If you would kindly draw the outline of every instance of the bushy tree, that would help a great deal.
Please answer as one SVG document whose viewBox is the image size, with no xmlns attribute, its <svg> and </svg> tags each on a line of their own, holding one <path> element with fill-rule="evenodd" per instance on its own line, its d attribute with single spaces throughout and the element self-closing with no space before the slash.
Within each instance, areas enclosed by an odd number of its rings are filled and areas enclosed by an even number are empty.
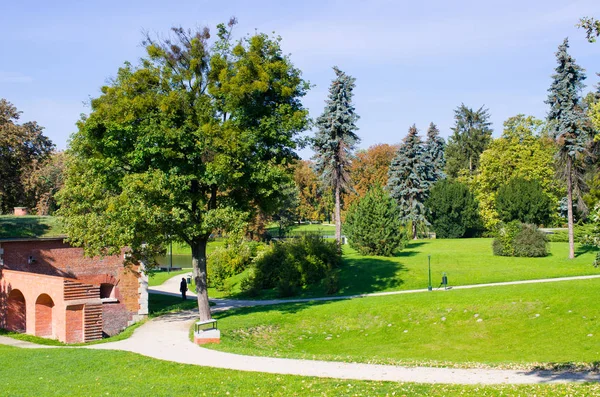
<svg viewBox="0 0 600 397">
<path fill-rule="evenodd" d="M 495 204 L 500 220 L 506 223 L 516 220 L 524 223 L 540 225 L 542 224 L 547 225 L 551 218 L 552 213 L 555 207 L 555 203 L 545 194 L 540 183 L 535 180 L 528 180 L 518 177 L 510 180 L 507 184 L 500 187 L 498 191 Z"/>
<path fill-rule="evenodd" d="M 427 139 L 425 145 L 426 155 L 431 164 L 432 170 L 432 182 L 443 179 L 446 177 L 444 170 L 446 166 L 445 152 L 446 144 L 443 138 L 439 136 L 439 131 L 437 127 L 434 123 L 430 123 L 427 133 Z"/>
<path fill-rule="evenodd" d="M 109 84 L 103 87 L 100 96 L 91 100 L 91 114 L 81 120 L 70 144 L 67 177 L 61 193 L 61 214 L 65 219 L 70 242 L 83 247 L 89 255 L 120 253 L 123 247 L 130 247 L 133 259 L 158 253 L 170 239 L 187 244 L 191 247 L 193 272 L 196 288 L 200 318 L 204 320 L 211 318 L 207 290 L 206 246 L 211 232 L 221 229 L 237 231 L 242 228 L 252 212 L 259 210 L 271 215 L 280 203 L 281 187 L 291 182 L 291 165 L 295 160 L 298 134 L 306 128 L 308 121 L 307 113 L 300 101 L 308 86 L 290 60 L 280 49 L 280 39 L 257 33 L 234 43 L 231 38 L 234 19 L 227 25 L 218 25 L 216 42 L 211 46 L 208 28 L 195 31 L 173 28 L 173 39 L 156 40 L 146 36 L 146 55 L 137 67 L 126 63 Z"/>
<path fill-rule="evenodd" d="M 481 217 L 487 230 L 493 230 L 500 219 L 496 207 L 496 199 L 499 189 L 509 181 L 515 178 L 523 178 L 527 180 L 535 180 L 539 182 L 547 199 L 553 203 L 553 208 L 558 205 L 559 198 L 564 195 L 564 189 L 559 181 L 555 178 L 554 157 L 556 150 L 556 146 L 552 139 L 546 136 L 546 130 L 545 123 L 533 117 L 519 114 L 506 120 L 504 124 L 504 130 L 501 137 L 492 141 L 487 149 L 480 156 L 479 172 L 473 179 L 472 189 L 479 203 Z"/>
<path fill-rule="evenodd" d="M 582 197 L 586 187 L 583 182 L 584 164 L 591 133 L 589 122 L 581 106 L 580 92 L 584 86 L 583 82 L 586 77 L 583 70 L 568 53 L 568 38 L 558 48 L 556 55 L 558 64 L 556 69 L 546 102 L 550 107 L 548 118 L 550 128 L 556 139 L 558 147 L 557 158 L 561 176 L 565 181 L 567 186 L 569 242 L 570 247 L 569 258 L 574 258 L 573 218 L 573 199 L 577 199 L 578 209 L 585 211 L 585 204 Z"/>
<path fill-rule="evenodd" d="M 15 206 L 22 206 L 35 207 L 37 203 L 33 187 L 28 181 L 36 167 L 46 161 L 54 146 L 50 139 L 43 135 L 43 128 L 35 122 L 18 123 L 21 113 L 13 104 L 4 99 L 0 98 L 0 213 L 10 213 Z"/>
<path fill-rule="evenodd" d="M 477 110 L 472 109 L 462 104 L 455 110 L 455 124 L 452 128 L 453 133 L 449 138 L 445 153 L 446 157 L 446 173 L 451 177 L 456 178 L 462 173 L 473 174 L 479 163 L 479 156 L 488 146 L 491 141 L 491 137 L 492 133 L 489 110 L 482 107 Z"/>
<path fill-rule="evenodd" d="M 593 43 L 600 34 L 600 21 L 594 18 L 588 17 L 580 18 L 580 22 L 577 26 L 584 29 L 586 32 L 586 36 L 589 42 Z"/>
<path fill-rule="evenodd" d="M 478 208 L 478 204 L 473 195 L 467 186 L 455 180 L 440 180 L 432 186 L 426 205 L 428 212 L 428 217 L 437 238 L 454 238 L 471 237 L 477 235 L 482 228 Z"/>
<path fill-rule="evenodd" d="M 322 184 L 319 183 L 319 179 L 314 170 L 314 165 L 311 161 L 303 160 L 299 160 L 296 164 L 294 170 L 294 180 L 298 193 L 298 215 L 301 220 L 320 221 L 324 221 L 332 209 L 328 204 L 332 201 L 327 199 L 331 196 L 328 191 L 324 191 Z"/>
<path fill-rule="evenodd" d="M 373 255 L 390 256 L 401 246 L 404 239 L 398 206 L 394 199 L 380 187 L 374 187 L 363 197 L 354 203 L 349 209 L 346 216 L 346 235 L 348 236 L 350 245 L 364 255 Z"/>
<path fill-rule="evenodd" d="M 356 79 L 346 74 L 336 67 L 333 67 L 336 77 L 329 88 L 329 94 L 323 114 L 317 119 L 316 123 L 318 130 L 314 139 L 315 163 L 315 169 L 326 185 L 332 188 L 335 199 L 335 207 L 336 239 L 341 245 L 341 194 L 351 186 L 349 170 L 351 162 L 352 152 L 360 140 L 354 131 L 358 130 L 356 123 L 359 118 L 352 103 L 353 91 Z"/>
<path fill-rule="evenodd" d="M 593 263 L 596 267 L 600 266 L 600 203 L 597 203 L 591 215 L 591 220 L 594 225 L 594 228 L 591 234 L 585 237 L 584 242 L 586 245 L 595 247 L 599 250 Z"/>
<path fill-rule="evenodd" d="M 365 150 L 359 150 L 353 160 L 350 167 L 350 175 L 353 186 L 351 191 L 347 192 L 342 198 L 347 209 L 355 202 L 366 195 L 369 190 L 377 186 L 382 187 L 387 185 L 390 164 L 395 156 L 398 149 L 398 145 L 380 144 L 372 146 Z"/>
<path fill-rule="evenodd" d="M 413 125 L 406 136 L 390 166 L 387 188 L 390 193 L 391 197 L 395 199 L 398 204 L 400 211 L 400 217 L 403 222 L 412 222 L 412 238 L 416 240 L 417 234 L 417 224 L 422 223 L 427 223 L 426 214 L 424 203 L 427 198 L 432 179 L 432 171 L 430 162 L 428 160 L 416 127 L 417 126 Z"/>
</svg>

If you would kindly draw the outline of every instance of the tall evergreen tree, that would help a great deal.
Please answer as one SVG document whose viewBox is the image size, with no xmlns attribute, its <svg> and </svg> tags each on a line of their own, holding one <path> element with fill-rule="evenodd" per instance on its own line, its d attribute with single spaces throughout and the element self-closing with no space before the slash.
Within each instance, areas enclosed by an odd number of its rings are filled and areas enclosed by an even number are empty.
<svg viewBox="0 0 600 397">
<path fill-rule="evenodd" d="M 350 187 L 350 181 L 349 170 L 351 162 L 351 155 L 356 145 L 360 140 L 354 131 L 358 130 L 356 122 L 359 118 L 352 103 L 353 91 L 356 79 L 346 74 L 334 66 L 336 77 L 330 86 L 328 99 L 323 113 L 316 121 L 318 130 L 314 139 L 315 163 L 315 169 L 325 184 L 331 186 L 335 197 L 336 240 L 341 244 L 341 193 Z"/>
<path fill-rule="evenodd" d="M 427 198 L 432 179 L 430 166 L 416 126 L 414 124 L 409 131 L 390 166 L 389 176 L 387 188 L 391 196 L 395 199 L 399 206 L 401 219 L 405 222 L 412 221 L 412 238 L 416 240 L 417 234 L 417 223 L 428 223 L 426 219 L 426 210 L 424 203 Z"/>
<path fill-rule="evenodd" d="M 569 258 L 574 258 L 573 210 L 573 198 L 577 199 L 577 206 L 584 211 L 586 207 L 582 197 L 585 186 L 583 179 L 583 163 L 587 153 L 587 146 L 590 140 L 590 133 L 589 122 L 581 106 L 580 93 L 584 86 L 583 82 L 586 77 L 583 70 L 567 52 L 569 46 L 567 37 L 559 47 L 556 54 L 558 65 L 556 69 L 546 102 L 551 107 L 547 117 L 551 131 L 556 138 L 558 147 L 557 162 L 567 186 L 567 200 L 569 243 L 570 247 Z"/>
<path fill-rule="evenodd" d="M 492 133 L 489 110 L 482 107 L 475 111 L 462 104 L 455 111 L 455 125 L 452 129 L 453 133 L 449 138 L 446 150 L 446 171 L 449 176 L 453 177 L 457 177 L 462 170 L 467 170 L 471 175 L 478 166 L 480 154 L 486 149 L 491 141 L 491 137 Z"/>
<path fill-rule="evenodd" d="M 446 177 L 444 170 L 446 164 L 445 151 L 446 144 L 443 138 L 439 136 L 439 131 L 436 125 L 432 121 L 427 132 L 427 139 L 425 148 L 428 159 L 432 168 L 432 174 L 433 182 L 442 179 Z"/>
</svg>

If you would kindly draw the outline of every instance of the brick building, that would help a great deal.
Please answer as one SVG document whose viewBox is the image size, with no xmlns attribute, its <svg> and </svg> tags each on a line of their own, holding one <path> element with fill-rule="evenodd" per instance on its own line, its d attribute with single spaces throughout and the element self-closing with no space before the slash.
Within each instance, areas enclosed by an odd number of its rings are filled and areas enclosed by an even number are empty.
<svg viewBox="0 0 600 397">
<path fill-rule="evenodd" d="M 102 258 L 88 258 L 83 255 L 83 249 L 70 246 L 61 238 L 14 239 L 0 239 L 0 328 L 58 340 L 68 343 L 87 342 L 114 335 L 146 316 L 148 312 L 147 278 L 140 270 L 140 265 L 124 267 L 123 256 L 109 256 Z"/>
</svg>

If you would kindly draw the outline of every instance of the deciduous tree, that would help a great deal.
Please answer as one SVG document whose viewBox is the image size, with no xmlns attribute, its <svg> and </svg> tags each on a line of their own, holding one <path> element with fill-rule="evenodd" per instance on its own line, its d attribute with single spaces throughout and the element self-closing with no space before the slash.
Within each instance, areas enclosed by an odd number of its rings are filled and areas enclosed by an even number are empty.
<svg viewBox="0 0 600 397">
<path fill-rule="evenodd" d="M 341 245 L 341 194 L 351 186 L 349 170 L 351 162 L 351 156 L 356 144 L 361 141 L 354 131 L 358 130 L 356 123 L 359 118 L 352 103 L 353 91 L 356 79 L 346 74 L 334 66 L 336 77 L 330 86 L 328 99 L 323 114 L 317 119 L 316 123 L 318 130 L 314 139 L 315 163 L 315 168 L 326 186 L 330 186 L 333 191 L 335 199 L 335 207 L 336 239 Z"/>
<path fill-rule="evenodd" d="M 82 246 L 89 255 L 116 253 L 127 245 L 135 259 L 146 252 L 158 252 L 170 238 L 191 246 L 193 271 L 201 320 L 210 318 L 207 290 L 206 244 L 210 235 L 217 228 L 241 230 L 251 211 L 259 209 L 271 215 L 280 201 L 281 186 L 291 182 L 291 166 L 296 156 L 297 134 L 307 127 L 307 113 L 300 101 L 308 88 L 299 71 L 281 51 L 280 39 L 257 33 L 235 42 L 231 39 L 232 19 L 228 26 L 218 25 L 216 42 L 211 46 L 209 29 L 193 31 L 174 27 L 172 39 L 158 40 L 146 36 L 146 55 L 136 67 L 126 62 L 111 82 L 102 88 L 102 95 L 91 100 L 91 114 L 80 121 L 71 141 L 67 177 L 61 195 L 61 214 L 65 217 L 70 243 Z"/>
<path fill-rule="evenodd" d="M 50 139 L 43 135 L 43 128 L 35 122 L 18 123 L 21 113 L 12 103 L 0 98 L 0 213 L 9 213 L 14 206 L 22 206 L 35 207 L 35 201 L 31 201 L 26 181 L 32 172 L 36 164 L 43 162 L 50 154 L 54 146 Z"/>
</svg>

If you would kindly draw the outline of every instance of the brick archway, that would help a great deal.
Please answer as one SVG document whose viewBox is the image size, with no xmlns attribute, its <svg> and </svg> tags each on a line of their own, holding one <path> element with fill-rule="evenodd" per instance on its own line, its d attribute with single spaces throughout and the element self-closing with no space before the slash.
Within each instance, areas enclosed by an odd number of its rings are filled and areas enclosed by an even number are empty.
<svg viewBox="0 0 600 397">
<path fill-rule="evenodd" d="M 53 313 L 54 303 L 52 299 L 49 295 L 45 294 L 41 294 L 37 299 L 35 305 L 35 335 L 42 337 L 53 337 Z"/>
<path fill-rule="evenodd" d="M 7 305 L 6 328 L 11 331 L 18 332 L 26 332 L 26 305 L 25 298 L 21 291 L 17 289 L 13 289 L 9 294 L 7 300 Z"/>
</svg>

